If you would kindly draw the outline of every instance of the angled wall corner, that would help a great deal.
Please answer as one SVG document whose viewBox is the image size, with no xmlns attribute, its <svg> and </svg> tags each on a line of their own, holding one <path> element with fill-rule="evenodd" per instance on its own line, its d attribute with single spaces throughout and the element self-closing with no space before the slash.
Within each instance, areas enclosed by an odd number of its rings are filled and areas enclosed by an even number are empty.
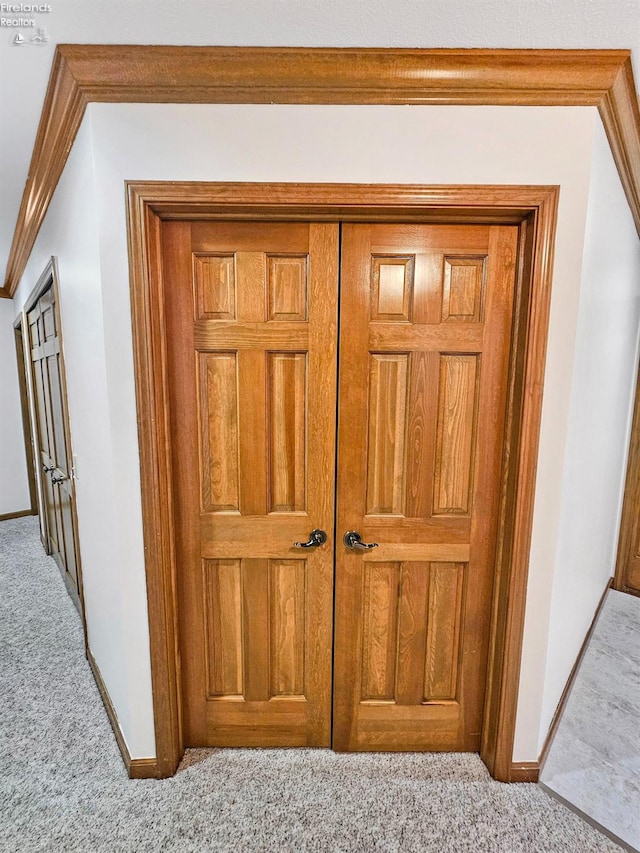
<svg viewBox="0 0 640 853">
<path fill-rule="evenodd" d="M 133 758 L 149 758 L 154 750 L 143 546 L 140 518 L 140 489 L 128 278 L 127 242 L 123 186 L 125 180 L 312 181 L 459 184 L 463 183 L 556 184 L 561 186 L 555 267 L 550 346 L 541 448 L 562 447 L 560 468 L 553 452 L 541 465 L 548 476 L 539 481 L 536 499 L 540 505 L 564 505 L 567 473 L 566 450 L 571 444 L 573 386 L 578 380 L 581 269 L 597 108 L 624 66 L 626 52 L 606 52 L 588 82 L 564 97 L 587 106 L 399 106 L 419 96 L 397 84 L 382 104 L 341 104 L 164 103 L 88 103 L 88 120 L 72 150 L 70 146 L 88 101 L 110 99 L 93 84 L 89 57 L 76 46 L 65 54 L 80 82 L 62 76 L 72 108 L 54 143 L 61 174 L 69 148 L 72 154 L 50 207 L 47 186 L 27 188 L 36 215 L 25 227 L 9 278 L 13 290 L 26 256 L 32 255 L 15 302 L 19 304 L 41 256 L 59 255 L 72 430 L 82 458 L 100 454 L 98 470 L 107 472 L 109 511 L 99 516 L 98 508 L 105 497 L 92 473 L 84 481 L 81 457 L 78 505 L 86 584 L 95 594 L 96 609 L 89 619 L 89 637 Z M 533 613 L 533 632 L 525 633 L 524 662 L 528 653 L 537 665 L 523 668 L 521 694 L 535 716 L 518 715 L 516 760 L 537 760 L 540 730 L 559 675 L 550 671 L 545 694 L 536 676 L 547 667 L 547 631 L 541 635 Z M 552 539 L 553 567 L 532 561 L 529 594 L 545 603 L 547 627 L 555 624 L 555 557 L 564 534 L 562 524 L 533 529 L 538 542 Z M 79 162 L 85 158 L 95 203 L 81 213 L 73 196 Z M 256 99 L 255 90 L 238 96 L 238 80 L 227 80 L 199 97 L 223 100 Z M 93 233 L 80 253 L 73 240 L 78 221 Z M 95 326 L 98 344 L 92 350 L 81 327 L 83 315 Z M 108 566 L 100 550 L 106 537 L 122 558 Z M 92 400 L 98 427 L 92 438 L 85 404 Z M 552 98 L 534 89 L 526 103 Z M 491 84 L 498 90 L 502 74 L 514 70 L 506 65 Z M 108 652 L 112 633 L 121 638 L 120 646 Z M 544 85 L 551 88 L 557 68 L 553 65 Z M 259 90 L 261 99 L 273 101 L 273 91 Z M 131 81 L 130 100 L 142 97 Z M 36 246 L 28 244 L 44 221 Z M 624 129 L 634 145 L 634 127 Z M 367 74 L 366 57 L 357 72 Z M 282 100 L 287 80 L 279 82 Z"/>
<path fill-rule="evenodd" d="M 553 583 L 548 608 L 548 645 L 543 673 L 545 694 L 539 721 L 531 720 L 531 726 L 539 725 L 539 749 L 544 742 L 552 717 L 604 590 L 614 573 L 640 341 L 640 244 L 602 124 L 598 120 L 595 129 L 573 363 L 566 442 L 563 457 L 562 492 L 558 509 L 558 538 L 552 559 Z M 519 699 L 525 715 L 531 706 L 524 682 Z M 532 609 L 528 615 L 529 628 L 542 617 Z"/>
</svg>

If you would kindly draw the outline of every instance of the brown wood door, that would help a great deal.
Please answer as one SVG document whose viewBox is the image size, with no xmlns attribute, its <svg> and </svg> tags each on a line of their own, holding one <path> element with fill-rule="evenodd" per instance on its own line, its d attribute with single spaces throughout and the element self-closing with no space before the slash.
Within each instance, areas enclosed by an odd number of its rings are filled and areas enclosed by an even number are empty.
<svg viewBox="0 0 640 853">
<path fill-rule="evenodd" d="M 330 745 L 337 320 L 338 229 L 336 224 L 166 222 L 162 235 L 166 299 L 174 489 L 175 499 L 184 745 L 323 746 Z M 293 542 L 306 542 L 313 529 L 325 530 L 329 540 L 319 547 L 294 547 Z"/>
<path fill-rule="evenodd" d="M 338 258 L 338 225 L 332 223 L 164 222 L 162 248 L 165 283 L 185 745 L 329 746 L 342 750 L 478 750 L 480 745 L 500 483 L 501 458 L 518 228 L 498 226 L 343 225 L 336 535 L 334 539 Z M 329 541 L 317 548 L 292 547 L 317 527 L 326 531 Z M 377 548 L 351 551 L 341 543 L 346 531 L 355 531 Z M 335 645 L 332 735 L 332 641 Z"/>
<path fill-rule="evenodd" d="M 478 750 L 480 746 L 494 564 L 517 235 L 517 227 L 369 225 L 343 225 L 342 259 L 335 641 L 334 748 L 341 750 Z M 365 550 L 346 548 L 340 539 L 346 531 L 357 531 L 365 543 L 379 546 Z"/>
<path fill-rule="evenodd" d="M 640 596 L 640 513 L 637 509 L 640 505 L 640 371 L 637 382 L 626 475 L 624 498 L 623 502 L 614 585 L 615 590 Z"/>
<path fill-rule="evenodd" d="M 45 547 L 56 562 L 74 602 L 80 609 L 80 592 L 77 555 L 77 536 L 75 524 L 73 480 L 71 474 L 72 464 L 67 422 L 64 375 L 54 287 L 52 282 L 38 299 L 34 306 L 27 314 L 35 406 L 37 439 L 40 462 L 46 535 Z"/>
</svg>

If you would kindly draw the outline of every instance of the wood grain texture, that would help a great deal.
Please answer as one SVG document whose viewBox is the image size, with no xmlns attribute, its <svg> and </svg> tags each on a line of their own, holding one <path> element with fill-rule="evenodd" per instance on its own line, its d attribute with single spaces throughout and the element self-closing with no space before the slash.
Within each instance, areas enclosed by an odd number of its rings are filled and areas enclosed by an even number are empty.
<svg viewBox="0 0 640 853">
<path fill-rule="evenodd" d="M 473 322 L 480 322 L 484 284 L 485 258 L 465 258 L 445 257 L 444 262 L 444 279 L 442 321 Z"/>
<path fill-rule="evenodd" d="M 196 318 L 203 319 L 234 320 L 236 316 L 235 267 L 233 255 L 199 255 L 194 253 L 194 280 L 196 295 Z"/>
<path fill-rule="evenodd" d="M 164 289 L 171 454 L 175 461 L 172 477 L 177 560 L 181 568 L 176 579 L 181 629 L 179 638 L 182 675 L 182 728 L 187 745 L 327 746 L 330 732 L 332 568 L 331 544 L 309 552 L 293 547 L 317 526 L 332 535 L 335 421 L 336 324 L 338 229 L 336 224 L 248 222 L 185 222 L 169 219 L 162 223 L 163 267 L 172 286 Z M 235 271 L 236 321 L 194 318 L 191 278 L 192 257 L 231 254 Z M 272 260 L 295 258 L 296 263 L 274 271 Z M 301 328 L 307 341 L 302 351 L 293 345 Z M 272 321 L 273 309 L 290 319 Z M 281 335 L 273 350 L 273 325 Z M 216 499 L 201 502 L 199 491 Z M 291 320 L 293 306 L 303 318 Z M 305 300 L 300 303 L 301 270 Z M 286 291 L 294 284 L 293 301 Z M 201 444 L 195 441 L 200 422 Z"/>
<path fill-rule="evenodd" d="M 23 510 L 2 514 L 0 516 L 0 521 L 15 519 L 35 515 L 38 513 L 31 508 Z"/>
<path fill-rule="evenodd" d="M 614 583 L 614 589 L 640 596 L 640 525 L 638 509 L 640 502 L 640 381 L 637 380 L 632 423 L 621 520 Z"/>
<path fill-rule="evenodd" d="M 424 671 L 425 665 L 427 642 L 429 573 L 431 563 L 414 561 L 401 563 L 398 614 L 397 656 L 397 671 L 395 689 L 395 698 L 398 704 L 406 706 L 422 704 L 424 696 L 423 684 L 416 674 Z"/>
<path fill-rule="evenodd" d="M 464 564 L 448 563 L 431 563 L 429 575 L 428 608 L 427 622 L 428 626 L 425 658 L 424 695 L 425 701 L 444 700 L 453 700 L 457 699 L 458 677 L 458 655 L 461 638 L 462 602 L 464 570 Z"/>
<path fill-rule="evenodd" d="M 307 353 L 285 353 L 269 352 L 267 364 L 268 384 L 267 402 L 269 413 L 269 512 L 303 512 L 306 508 L 306 490 L 307 426 L 306 422 L 307 404 Z"/>
<path fill-rule="evenodd" d="M 396 563 L 382 563 L 377 561 L 368 565 L 363 573 L 362 614 L 362 673 L 360 701 L 375 700 L 395 701 L 397 641 L 398 587 L 400 565 Z"/>
<path fill-rule="evenodd" d="M 306 560 L 271 560 L 270 565 L 270 620 L 270 698 L 285 696 L 298 696 L 303 700 L 305 693 L 305 615 L 307 611 L 306 590 Z"/>
<path fill-rule="evenodd" d="M 180 697 L 176 688 L 174 563 L 172 522 L 167 516 L 172 500 L 168 446 L 163 307 L 159 234 L 162 216 L 190 217 L 303 218 L 314 214 L 321 219 L 442 221 L 446 217 L 453 223 L 469 221 L 521 223 L 512 357 L 509 370 L 509 392 L 492 629 L 481 755 L 493 776 L 506 782 L 510 779 L 534 485 L 558 191 L 552 187 L 417 187 L 341 185 L 171 184 L 149 182 L 128 184 L 132 301 L 134 308 L 134 346 L 141 455 L 143 508 L 154 698 L 159 775 L 170 775 L 181 746 L 181 732 L 176 711 Z M 446 541 L 461 543 L 467 518 L 446 518 Z M 386 519 L 369 519 L 364 535 L 384 532 Z M 309 595 L 322 598 L 324 587 L 310 574 Z M 332 455 L 322 453 L 318 470 L 325 476 L 332 466 Z M 324 283 L 310 271 L 310 291 L 323 294 Z M 416 536 L 416 528 L 431 522 L 411 519 L 403 536 Z M 449 712 L 445 707 L 432 726 L 446 725 Z M 309 425 L 310 434 L 326 429 L 322 419 Z M 314 725 L 321 726 L 324 710 L 315 709 Z M 464 555 L 450 555 L 451 562 L 465 562 Z M 304 733 L 296 726 L 298 742 L 304 744 Z M 329 358 L 326 349 L 319 349 L 319 358 Z M 335 317 L 326 328 L 335 328 Z M 444 736 L 440 748 L 448 748 Z"/>
<path fill-rule="evenodd" d="M 415 519 L 430 519 L 432 512 L 432 488 L 434 465 L 434 457 L 432 453 L 434 424 L 429 409 L 430 401 L 437 397 L 436 372 L 433 365 L 438 356 L 434 353 L 417 351 L 410 354 L 410 377 L 406 431 L 405 517 Z"/>
<path fill-rule="evenodd" d="M 554 240 L 559 193 L 551 193 L 538 208 L 522 221 L 517 266 L 517 281 L 512 348 L 509 369 L 509 390 L 505 430 L 504 465 L 496 559 L 495 586 L 489 657 L 491 664 L 488 675 L 481 749 L 481 754 L 492 776 L 501 781 L 510 781 L 517 704 L 514 700 L 519 682 L 527 579 L 532 527 L 534 488 L 536 474 L 554 251 Z"/>
<path fill-rule="evenodd" d="M 296 321 L 306 321 L 308 314 L 308 255 L 299 256 L 287 256 L 269 255 L 267 261 L 267 273 L 269 308 L 269 320 Z"/>
<path fill-rule="evenodd" d="M 539 762 L 534 761 L 532 762 L 513 762 L 509 769 L 509 781 L 515 783 L 537 783 L 539 778 L 540 770 Z"/>
<path fill-rule="evenodd" d="M 198 362 L 201 408 L 199 439 L 201 450 L 201 504 L 203 511 L 240 511 L 239 469 L 238 400 L 237 386 L 238 382 L 237 353 L 206 353 L 200 353 Z"/>
<path fill-rule="evenodd" d="M 36 515 L 39 511 L 39 500 L 35 467 L 36 455 L 35 443 L 32 428 L 30 412 L 29 375 L 28 363 L 26 357 L 26 347 L 28 335 L 25 331 L 26 321 L 21 312 L 14 322 L 14 337 L 18 375 L 23 433 L 29 490 L 30 504 L 30 513 Z"/>
<path fill-rule="evenodd" d="M 243 590 L 242 565 L 240 560 L 203 560 L 205 600 L 204 609 L 206 628 L 206 645 L 205 649 L 207 673 L 207 697 L 225 696 L 240 697 L 244 691 L 244 668 L 242 634 L 243 612 Z"/>
<path fill-rule="evenodd" d="M 409 357 L 405 354 L 372 354 L 370 358 L 369 375 L 369 421 L 367 475 L 367 514 L 404 514 L 405 470 L 404 466 L 406 423 L 406 401 Z"/>
<path fill-rule="evenodd" d="M 412 303 L 414 280 L 414 256 L 403 257 L 375 256 L 372 259 L 372 285 L 371 320 L 389 321 L 393 320 L 409 322 L 411 318 Z"/>
<path fill-rule="evenodd" d="M 56 51 L 8 262 L 3 290 L 10 298 L 16 290 L 83 117 L 86 104 L 93 102 L 241 103 L 330 103 L 560 105 L 593 105 L 599 109 L 634 220 L 640 232 L 640 114 L 629 50 L 437 50 L 289 48 L 247 48 L 108 45 L 57 45 Z"/>
<path fill-rule="evenodd" d="M 338 749 L 479 749 L 489 642 L 502 457 L 518 235 L 516 226 L 344 224 L 341 314 L 350 320 L 341 330 L 341 351 L 337 519 L 339 530 L 356 530 L 379 546 L 367 552 L 336 551 L 336 591 L 334 741 Z M 368 274 L 372 260 L 384 255 L 405 256 L 415 256 L 416 292 L 410 327 L 418 335 L 426 326 L 430 332 L 410 354 L 400 351 L 407 338 L 406 323 L 378 320 L 379 284 Z M 473 324 L 449 323 L 442 318 L 445 258 L 471 256 L 477 250 L 487 259 L 485 310 Z M 419 648 L 422 658 L 411 674 L 405 667 L 401 677 L 403 702 L 398 701 L 398 659 L 407 637 L 414 656 Z M 446 730 L 430 728 L 433 703 L 448 703 Z M 407 482 L 407 464 L 414 474 L 417 458 L 430 459 L 428 482 L 423 469 L 415 487 Z M 419 494 L 422 517 L 403 518 L 407 489 L 411 488 L 413 509 Z M 459 541 L 445 538 L 451 531 L 450 516 L 470 515 L 471 524 L 458 527 Z M 372 327 L 385 327 L 385 351 L 371 351 Z M 387 703 L 376 711 L 373 729 L 364 722 L 363 703 Z M 468 325 L 480 326 L 479 351 L 468 352 Z M 425 578 L 417 578 L 413 563 L 428 565 Z M 410 627 L 410 615 L 423 613 L 423 625 Z M 403 724 L 410 717 L 420 729 L 419 737 Z M 414 449 L 408 450 L 407 429 L 413 429 Z M 408 418 L 407 396 L 415 417 Z M 406 600 L 414 593 L 423 598 Z"/>
<path fill-rule="evenodd" d="M 433 514 L 468 514 L 470 507 L 469 501 L 473 486 L 472 482 L 474 463 L 476 410 L 479 379 L 479 357 L 475 355 L 440 355 L 438 418 L 435 461 Z"/>
</svg>

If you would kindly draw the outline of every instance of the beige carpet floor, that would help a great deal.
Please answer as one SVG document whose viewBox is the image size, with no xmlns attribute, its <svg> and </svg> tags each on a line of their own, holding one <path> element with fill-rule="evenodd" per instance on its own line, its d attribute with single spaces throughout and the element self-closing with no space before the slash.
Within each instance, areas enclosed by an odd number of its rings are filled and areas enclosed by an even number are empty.
<svg viewBox="0 0 640 853">
<path fill-rule="evenodd" d="M 621 849 L 535 785 L 505 785 L 493 781 L 476 754 L 335 754 L 326 750 L 190 750 L 177 776 L 166 781 L 129 781 L 84 654 L 80 622 L 52 560 L 43 555 L 34 518 L 0 522 L 0 850 L 20 853 L 69 851 L 122 853 L 156 851 L 402 851 L 448 853 L 612 853 Z"/>
</svg>

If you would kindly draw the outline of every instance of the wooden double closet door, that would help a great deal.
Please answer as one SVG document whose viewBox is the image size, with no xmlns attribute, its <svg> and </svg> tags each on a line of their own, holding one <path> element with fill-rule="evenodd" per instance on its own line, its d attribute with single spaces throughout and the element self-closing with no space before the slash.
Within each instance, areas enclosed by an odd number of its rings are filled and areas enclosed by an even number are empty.
<svg viewBox="0 0 640 853">
<path fill-rule="evenodd" d="M 447 225 L 309 222 L 165 221 L 162 225 L 162 267 L 165 280 L 183 731 L 185 746 L 331 746 L 338 750 L 479 750 L 482 727 L 499 505 L 518 228 L 510 225 Z"/>
</svg>

